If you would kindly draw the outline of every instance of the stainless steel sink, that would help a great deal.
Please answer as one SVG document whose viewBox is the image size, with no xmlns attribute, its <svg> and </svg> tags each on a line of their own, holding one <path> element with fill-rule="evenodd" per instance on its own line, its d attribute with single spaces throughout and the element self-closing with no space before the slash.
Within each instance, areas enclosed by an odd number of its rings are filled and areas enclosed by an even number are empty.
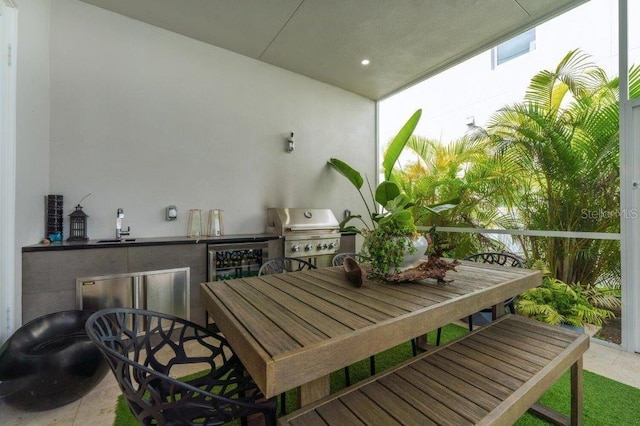
<svg viewBox="0 0 640 426">
<path fill-rule="evenodd" d="M 97 243 L 100 244 L 113 244 L 125 242 L 134 242 L 137 240 L 134 238 L 130 238 L 132 239 L 124 239 L 120 240 L 116 239 L 112 239 L 98 240 Z"/>
</svg>

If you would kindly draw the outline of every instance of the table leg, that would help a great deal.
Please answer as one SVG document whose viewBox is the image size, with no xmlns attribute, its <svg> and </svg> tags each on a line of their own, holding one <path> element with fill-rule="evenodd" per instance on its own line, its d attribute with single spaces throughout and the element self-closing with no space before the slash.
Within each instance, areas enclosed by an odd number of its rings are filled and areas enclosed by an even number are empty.
<svg viewBox="0 0 640 426">
<path fill-rule="evenodd" d="M 298 389 L 298 399 L 299 407 L 302 407 L 329 395 L 330 391 L 330 385 L 329 374 L 318 379 L 302 385 Z"/>
<path fill-rule="evenodd" d="M 500 317 L 505 315 L 506 313 L 504 306 L 504 304 L 500 304 L 498 305 L 494 305 L 492 308 L 492 319 L 495 320 Z"/>
<path fill-rule="evenodd" d="M 426 335 L 421 335 L 417 337 L 416 342 L 417 340 L 417 348 L 423 351 L 427 351 L 428 349 L 428 344 L 427 335 L 425 334 Z"/>
<path fill-rule="evenodd" d="M 576 426 L 581 426 L 583 423 L 583 359 L 581 356 L 577 362 L 572 365 L 571 370 L 571 425 Z"/>
</svg>

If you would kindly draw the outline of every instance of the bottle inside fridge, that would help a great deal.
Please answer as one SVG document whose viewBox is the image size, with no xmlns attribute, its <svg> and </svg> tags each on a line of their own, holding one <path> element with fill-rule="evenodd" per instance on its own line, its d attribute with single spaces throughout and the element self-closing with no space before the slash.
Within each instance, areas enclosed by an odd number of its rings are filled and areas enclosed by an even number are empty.
<svg viewBox="0 0 640 426">
<path fill-rule="evenodd" d="M 212 244 L 208 245 L 208 258 L 207 273 L 208 281 L 218 281 L 251 276 L 256 276 L 264 261 L 268 260 L 267 250 L 268 242 L 258 242 L 256 243 L 224 244 Z"/>
</svg>

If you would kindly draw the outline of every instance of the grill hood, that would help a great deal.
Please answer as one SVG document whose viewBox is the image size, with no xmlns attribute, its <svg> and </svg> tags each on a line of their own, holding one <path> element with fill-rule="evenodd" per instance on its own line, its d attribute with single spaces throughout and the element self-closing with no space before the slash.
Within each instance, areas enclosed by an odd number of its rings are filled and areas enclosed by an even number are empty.
<svg viewBox="0 0 640 426">
<path fill-rule="evenodd" d="M 298 233 L 312 233 L 318 231 L 325 233 L 339 233 L 339 223 L 332 211 L 328 209 L 283 208 L 268 208 L 267 213 L 267 232 L 279 235 L 288 235 Z"/>
</svg>

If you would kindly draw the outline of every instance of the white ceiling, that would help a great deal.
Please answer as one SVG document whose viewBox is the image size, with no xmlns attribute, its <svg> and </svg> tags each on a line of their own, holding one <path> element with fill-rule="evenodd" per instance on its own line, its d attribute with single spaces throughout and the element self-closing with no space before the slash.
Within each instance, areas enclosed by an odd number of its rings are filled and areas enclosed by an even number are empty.
<svg viewBox="0 0 640 426">
<path fill-rule="evenodd" d="M 87 3 L 313 78 L 375 100 L 383 98 L 409 85 L 441 71 L 520 32 L 588 0 L 81 0 Z M 365 57 L 372 62 L 366 67 L 360 63 Z"/>
</svg>

